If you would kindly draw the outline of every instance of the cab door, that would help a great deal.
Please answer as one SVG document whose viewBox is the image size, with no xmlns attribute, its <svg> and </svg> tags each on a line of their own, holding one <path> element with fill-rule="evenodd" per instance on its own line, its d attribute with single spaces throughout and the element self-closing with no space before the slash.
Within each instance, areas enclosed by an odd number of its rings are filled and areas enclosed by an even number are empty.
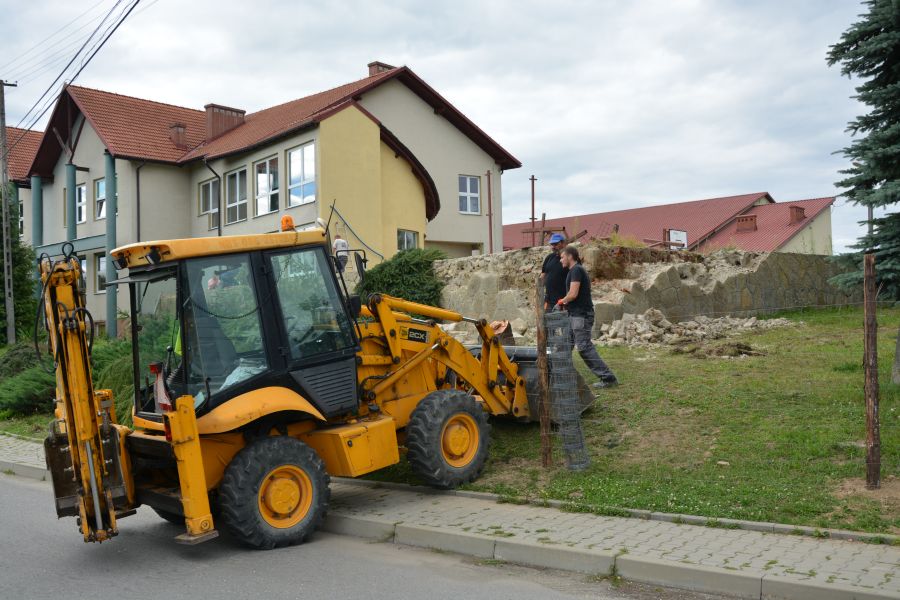
<svg viewBox="0 0 900 600">
<path fill-rule="evenodd" d="M 339 294 L 336 280 L 323 247 L 317 246 L 269 253 L 266 257 L 271 288 L 275 299 L 272 305 L 276 309 L 281 339 L 280 352 L 285 358 L 289 375 L 301 393 L 327 417 L 354 412 L 358 406 L 357 389 L 356 356 L 359 347 L 354 325 Z"/>
</svg>

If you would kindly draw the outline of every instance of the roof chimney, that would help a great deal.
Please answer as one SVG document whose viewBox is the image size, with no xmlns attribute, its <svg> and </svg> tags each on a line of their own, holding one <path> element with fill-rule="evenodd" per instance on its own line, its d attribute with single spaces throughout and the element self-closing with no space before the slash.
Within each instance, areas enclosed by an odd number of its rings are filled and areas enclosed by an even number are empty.
<svg viewBox="0 0 900 600">
<path fill-rule="evenodd" d="M 390 70 L 391 70 L 397 67 L 378 61 L 375 61 L 368 64 L 368 69 L 369 77 L 371 77 Z"/>
<path fill-rule="evenodd" d="M 736 233 L 757 231 L 757 215 L 753 214 L 748 214 L 746 215 L 738 216 L 736 220 Z"/>
<path fill-rule="evenodd" d="M 211 140 L 240 125 L 244 122 L 245 111 L 211 103 L 205 106 L 206 114 L 206 141 Z"/>
<path fill-rule="evenodd" d="M 173 144 L 179 149 L 187 149 L 186 130 L 186 126 L 182 123 L 173 123 L 169 129 L 169 137 Z"/>
<path fill-rule="evenodd" d="M 806 218 L 805 215 L 805 211 L 804 207 L 798 206 L 790 206 L 790 219 L 789 224 L 793 225 L 802 221 Z"/>
</svg>

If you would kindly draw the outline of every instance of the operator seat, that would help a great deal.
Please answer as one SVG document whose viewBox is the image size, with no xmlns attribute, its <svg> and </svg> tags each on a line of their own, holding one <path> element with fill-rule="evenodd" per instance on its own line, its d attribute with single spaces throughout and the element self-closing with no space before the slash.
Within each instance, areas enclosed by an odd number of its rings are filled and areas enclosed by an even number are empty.
<svg viewBox="0 0 900 600">
<path fill-rule="evenodd" d="M 220 384 L 236 366 L 238 356 L 234 346 L 230 339 L 225 335 L 217 318 L 206 313 L 202 310 L 194 310 L 194 323 L 199 347 L 197 352 L 203 375 Z"/>
</svg>

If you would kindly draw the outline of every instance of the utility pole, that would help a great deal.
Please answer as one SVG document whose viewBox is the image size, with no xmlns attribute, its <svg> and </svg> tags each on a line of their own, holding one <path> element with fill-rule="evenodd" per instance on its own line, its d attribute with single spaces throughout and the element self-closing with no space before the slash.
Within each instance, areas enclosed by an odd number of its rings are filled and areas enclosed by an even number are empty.
<svg viewBox="0 0 900 600">
<path fill-rule="evenodd" d="M 0 80 L 0 195 L 2 195 L 2 217 L 3 257 L 4 271 L 3 275 L 4 295 L 5 299 L 7 344 L 14 344 L 16 340 L 12 258 L 11 245 L 11 233 L 9 209 L 8 143 L 6 133 L 5 99 L 4 97 L 5 87 L 16 87 L 17 84 Z"/>
<path fill-rule="evenodd" d="M 864 256 L 864 370 L 865 378 L 864 391 L 866 406 L 866 489 L 876 489 L 880 487 L 881 452 L 879 418 L 879 390 L 877 353 L 876 288 L 875 255 L 870 253 Z"/>
<path fill-rule="evenodd" d="M 531 183 L 531 219 L 530 217 L 532 234 L 531 246 L 534 247 L 536 242 L 535 236 L 536 232 L 535 227 L 536 222 L 535 209 L 535 187 L 536 177 L 532 174 L 529 179 Z"/>
</svg>

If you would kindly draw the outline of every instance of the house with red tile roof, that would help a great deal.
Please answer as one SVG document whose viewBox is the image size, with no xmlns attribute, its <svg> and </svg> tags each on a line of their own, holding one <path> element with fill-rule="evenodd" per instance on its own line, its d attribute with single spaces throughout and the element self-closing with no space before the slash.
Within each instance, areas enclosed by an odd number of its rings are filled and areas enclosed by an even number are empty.
<svg viewBox="0 0 900 600">
<path fill-rule="evenodd" d="M 18 211 L 17 232 L 20 237 L 24 237 L 24 213 L 26 200 L 30 199 L 30 181 L 28 175 L 29 169 L 42 137 L 43 133 L 39 131 L 7 126 L 6 131 L 7 145 L 9 149 L 8 162 L 9 179 L 12 185 L 13 193 L 11 204 L 18 205 Z"/>
<path fill-rule="evenodd" d="M 826 255 L 832 255 L 831 207 L 836 198 L 828 197 L 777 203 L 768 192 L 749 194 L 650 206 L 639 208 L 548 219 L 543 224 L 544 230 L 564 230 L 570 237 L 587 230 L 586 238 L 607 238 L 614 232 L 650 245 L 666 246 L 668 242 L 681 242 L 671 247 L 684 247 L 692 251 L 707 252 L 720 248 L 733 247 L 756 252 L 789 252 Z M 530 222 L 504 225 L 504 250 L 531 246 L 534 235 L 534 244 L 541 244 L 541 235 L 532 231 L 543 227 L 540 221 L 533 228 Z"/>
<path fill-rule="evenodd" d="M 212 103 L 200 110 L 73 85 L 63 88 L 21 183 L 32 187 L 23 204 L 24 237 L 38 252 L 59 253 L 63 242 L 72 242 L 88 275 L 88 307 L 96 316 L 107 314 L 106 325 L 114 334 L 116 309 L 125 308 L 105 281 L 116 274 L 106 254 L 117 245 L 156 239 L 259 233 L 278 230 L 282 215 L 291 215 L 298 227 L 312 225 L 319 217 L 330 224 L 331 231 L 365 253 L 373 265 L 408 247 L 439 247 L 456 256 L 501 249 L 501 172 L 519 166 L 520 162 L 408 68 L 375 62 L 368 65 L 368 77 L 331 89 L 254 112 Z"/>
</svg>

